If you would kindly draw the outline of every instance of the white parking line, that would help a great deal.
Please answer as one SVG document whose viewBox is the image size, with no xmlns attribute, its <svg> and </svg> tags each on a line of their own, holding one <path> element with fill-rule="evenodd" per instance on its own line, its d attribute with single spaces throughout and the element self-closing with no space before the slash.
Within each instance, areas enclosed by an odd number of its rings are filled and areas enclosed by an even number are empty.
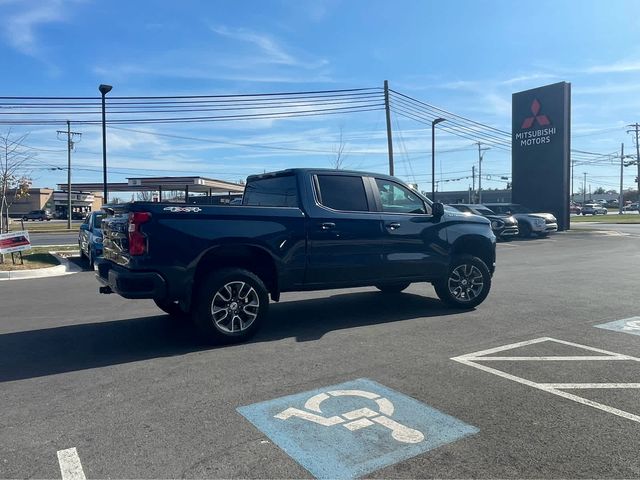
<svg viewBox="0 0 640 480">
<path fill-rule="evenodd" d="M 57 454 L 61 472 L 62 480 L 84 480 L 86 479 L 76 448 L 75 447 L 58 451 Z"/>
<path fill-rule="evenodd" d="M 640 423 L 640 416 L 563 391 L 567 389 L 635 389 L 640 388 L 640 383 L 540 383 L 525 379 L 488 366 L 477 363 L 487 361 L 615 361 L 631 361 L 640 362 L 640 358 L 633 357 L 571 342 L 546 337 L 542 337 L 463 355 L 452 358 L 452 360 L 513 381 L 595 408 Z M 552 342 L 604 354 L 599 356 L 538 356 L 522 357 L 488 356 L 492 354 L 544 342 Z"/>
</svg>

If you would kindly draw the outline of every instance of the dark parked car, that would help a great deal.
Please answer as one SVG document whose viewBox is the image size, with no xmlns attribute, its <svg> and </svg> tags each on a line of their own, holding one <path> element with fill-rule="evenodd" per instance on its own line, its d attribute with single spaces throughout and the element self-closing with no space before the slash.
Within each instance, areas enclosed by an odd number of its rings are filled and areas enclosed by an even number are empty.
<svg viewBox="0 0 640 480">
<path fill-rule="evenodd" d="M 381 174 L 317 169 L 294 169 L 248 177 L 241 206 L 224 206 L 138 202 L 114 206 L 103 222 L 103 258 L 95 261 L 101 293 L 117 293 L 126 298 L 149 298 L 169 314 L 177 316 L 190 314 L 205 337 L 214 342 L 238 342 L 253 335 L 266 316 L 270 299 L 278 301 L 282 292 L 373 286 L 386 293 L 397 294 L 415 282 L 432 282 L 439 299 L 457 308 L 472 308 L 482 303 L 489 293 L 495 262 L 495 237 L 486 218 L 447 211 L 441 203 L 433 203 L 395 178 Z"/>
<path fill-rule="evenodd" d="M 450 206 L 464 213 L 468 213 L 483 216 L 487 218 L 491 221 L 491 228 L 498 239 L 505 240 L 509 240 L 518 235 L 519 233 L 517 220 L 513 216 L 507 215 L 497 214 L 485 206 L 477 204 L 451 204 Z"/>
<path fill-rule="evenodd" d="M 534 212 L 528 208 L 518 204 L 506 203 L 486 203 L 485 206 L 495 212 L 500 214 L 513 215 L 518 222 L 520 236 L 526 238 L 536 235 L 540 237 L 547 236 L 550 232 L 554 232 L 558 230 L 557 219 L 550 213 Z"/>
<path fill-rule="evenodd" d="M 30 220 L 34 221 L 38 220 L 39 221 L 49 221 L 54 217 L 49 210 L 33 210 L 28 213 L 22 216 L 22 219 L 26 221 Z"/>
</svg>

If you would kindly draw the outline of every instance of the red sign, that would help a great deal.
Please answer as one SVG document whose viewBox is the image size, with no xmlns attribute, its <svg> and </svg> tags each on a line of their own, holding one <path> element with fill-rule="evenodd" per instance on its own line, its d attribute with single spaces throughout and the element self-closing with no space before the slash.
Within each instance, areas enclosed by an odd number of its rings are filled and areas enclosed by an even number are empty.
<svg viewBox="0 0 640 480">
<path fill-rule="evenodd" d="M 19 231 L 0 235 L 0 254 L 12 253 L 31 249 L 31 245 L 28 232 L 26 231 Z"/>
</svg>

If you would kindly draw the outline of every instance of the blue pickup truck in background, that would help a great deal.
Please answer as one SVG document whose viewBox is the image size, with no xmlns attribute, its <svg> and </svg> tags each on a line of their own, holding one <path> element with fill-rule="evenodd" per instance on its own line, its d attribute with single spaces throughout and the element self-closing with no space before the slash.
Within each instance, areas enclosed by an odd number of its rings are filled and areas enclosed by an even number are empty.
<svg viewBox="0 0 640 480">
<path fill-rule="evenodd" d="M 116 293 L 126 298 L 152 298 L 160 308 L 171 315 L 190 316 L 208 340 L 219 343 L 243 341 L 253 335 L 267 314 L 269 298 L 277 302 L 282 292 L 373 286 L 385 293 L 399 293 L 414 282 L 430 282 L 441 301 L 458 308 L 474 308 L 488 296 L 495 264 L 495 238 L 487 218 L 446 211 L 441 203 L 433 203 L 397 179 L 383 174 L 319 169 L 292 169 L 248 177 L 241 206 L 225 206 L 139 202 L 123 204 L 108 210 L 110 215 L 103 219 L 103 257 L 95 263 L 101 293 Z"/>
</svg>

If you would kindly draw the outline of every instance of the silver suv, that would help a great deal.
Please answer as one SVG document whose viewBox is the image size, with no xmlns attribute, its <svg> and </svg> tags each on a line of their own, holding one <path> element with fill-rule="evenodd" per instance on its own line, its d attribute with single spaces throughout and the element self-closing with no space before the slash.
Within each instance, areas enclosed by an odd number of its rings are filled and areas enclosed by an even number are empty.
<svg viewBox="0 0 640 480">
<path fill-rule="evenodd" d="M 607 208 L 606 208 L 599 204 L 586 204 L 581 208 L 581 213 L 583 216 L 588 214 L 593 215 L 602 214 L 606 215 L 608 212 Z"/>
<path fill-rule="evenodd" d="M 497 213 L 507 215 L 513 215 L 518 222 L 519 233 L 521 237 L 527 238 L 533 235 L 541 237 L 547 236 L 550 232 L 554 232 L 558 230 L 557 220 L 554 215 L 547 213 L 534 212 L 522 205 L 509 203 L 486 203 L 485 206 Z"/>
</svg>

